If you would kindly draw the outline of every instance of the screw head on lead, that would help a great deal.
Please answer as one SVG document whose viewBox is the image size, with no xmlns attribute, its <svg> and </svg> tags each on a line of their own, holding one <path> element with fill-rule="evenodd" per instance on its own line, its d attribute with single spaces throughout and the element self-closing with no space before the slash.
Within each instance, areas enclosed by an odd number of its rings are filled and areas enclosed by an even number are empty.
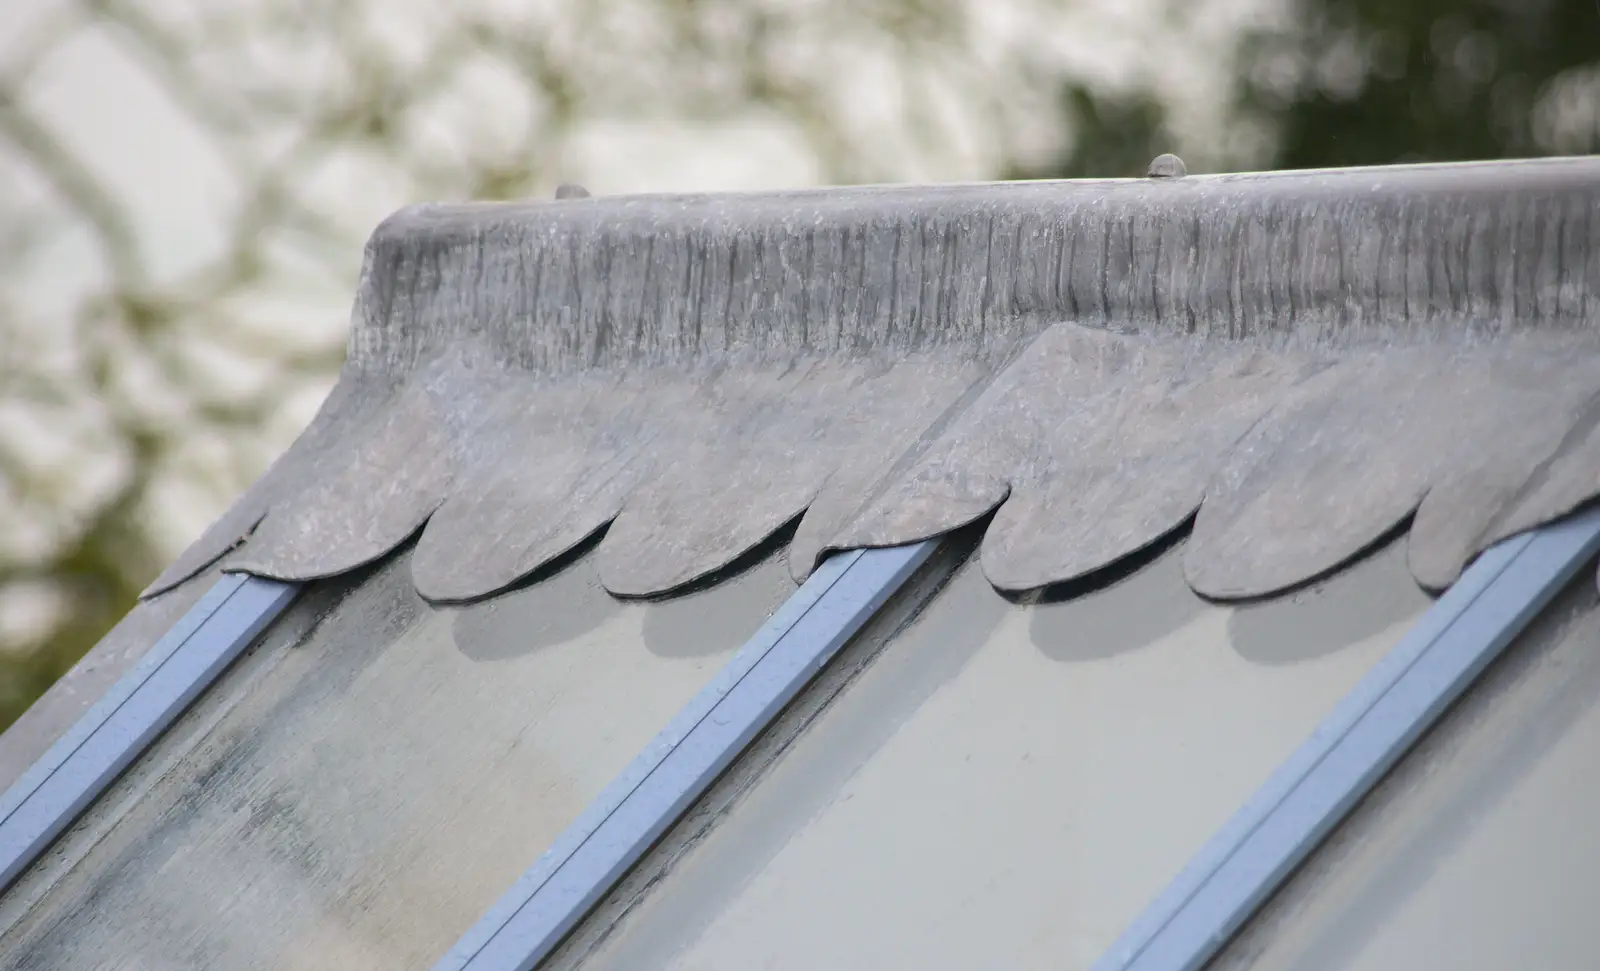
<svg viewBox="0 0 1600 971">
<path fill-rule="evenodd" d="M 1152 179 L 1169 178 L 1180 178 L 1187 174 L 1185 163 L 1176 154 L 1165 153 L 1156 157 L 1150 164 L 1147 171 L 1147 176 Z"/>
</svg>

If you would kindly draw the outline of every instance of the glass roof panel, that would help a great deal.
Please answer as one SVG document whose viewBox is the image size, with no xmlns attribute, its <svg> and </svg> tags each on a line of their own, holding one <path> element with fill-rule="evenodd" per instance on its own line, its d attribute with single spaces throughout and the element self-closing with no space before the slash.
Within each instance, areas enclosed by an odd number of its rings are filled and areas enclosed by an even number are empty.
<svg viewBox="0 0 1600 971">
<path fill-rule="evenodd" d="M 414 593 L 407 555 L 379 569 L 331 610 L 310 593 L 87 816 L 0 904 L 0 969 L 134 968 L 391 969 L 430 967 L 527 868 L 753 633 L 794 588 L 779 555 L 707 591 L 660 603 L 618 602 L 599 588 L 591 555 L 541 583 L 468 607 L 431 608 Z"/>
<path fill-rule="evenodd" d="M 963 567 L 943 593 L 815 718 L 711 828 L 679 850 L 660 850 L 670 871 L 608 931 L 597 926 L 619 908 L 610 901 L 557 959 L 593 971 L 648 967 L 724 971 L 751 969 L 1087 968 L 1430 604 L 1405 570 L 1401 543 L 1323 584 L 1274 602 L 1236 608 L 1206 603 L 1187 589 L 1175 549 L 1116 585 L 1062 602 L 1009 603 L 992 591 L 973 562 Z"/>
<path fill-rule="evenodd" d="M 1410 971 L 1417 968 L 1482 969 L 1588 967 L 1600 945 L 1593 904 L 1600 889 L 1600 668 L 1600 620 L 1591 572 L 1582 570 L 1577 580 L 1387 778 L 1216 962 L 1212 968 L 1311 971 Z"/>
</svg>

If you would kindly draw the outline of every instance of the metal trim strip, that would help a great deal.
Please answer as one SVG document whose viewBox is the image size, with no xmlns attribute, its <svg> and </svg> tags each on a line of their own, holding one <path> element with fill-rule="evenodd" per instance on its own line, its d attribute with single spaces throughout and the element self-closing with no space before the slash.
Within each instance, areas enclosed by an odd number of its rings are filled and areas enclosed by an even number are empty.
<svg viewBox="0 0 1600 971">
<path fill-rule="evenodd" d="M 1573 577 L 1600 552 L 1600 510 L 1590 510 L 1507 540 L 1486 551 L 1197 855 L 1094 966 L 1095 971 L 1199 971 L 1462 693 Z"/>
<path fill-rule="evenodd" d="M 0 797 L 0 891 L 4 890 L 162 733 L 295 598 L 299 586 L 240 574 L 222 576 L 210 591 L 149 650 L 147 655 Z"/>
<path fill-rule="evenodd" d="M 853 551 L 830 558 L 774 615 L 708 687 L 704 688 L 541 858 L 435 966 L 435 971 L 527 971 L 540 962 L 738 756 L 741 752 L 931 555 L 938 543 L 932 540 L 901 547 Z"/>
</svg>

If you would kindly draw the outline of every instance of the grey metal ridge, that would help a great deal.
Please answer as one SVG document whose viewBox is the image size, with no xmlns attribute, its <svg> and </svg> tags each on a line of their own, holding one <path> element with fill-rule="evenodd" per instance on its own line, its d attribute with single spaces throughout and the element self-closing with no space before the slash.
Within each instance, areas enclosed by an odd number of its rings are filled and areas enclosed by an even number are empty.
<svg viewBox="0 0 1600 971">
<path fill-rule="evenodd" d="M 435 971 L 526 971 L 541 961 L 758 734 L 930 556 L 938 542 L 931 540 L 901 547 L 852 551 L 830 558 L 772 617 L 708 686 L 699 693 L 435 967 Z"/>
<path fill-rule="evenodd" d="M 416 538 L 413 578 L 427 600 L 474 601 L 519 582 L 610 521 L 596 551 L 603 586 L 623 596 L 659 596 L 725 568 L 794 517 L 802 576 L 820 549 L 892 546 L 942 533 L 1002 504 L 984 541 L 983 569 L 1007 591 L 1071 580 L 1108 566 L 1195 517 L 1186 573 L 1199 592 L 1222 599 L 1266 595 L 1335 569 L 1416 509 L 1412 564 L 1425 586 L 1448 586 L 1494 522 L 1519 529 L 1551 520 L 1597 493 L 1600 443 L 1571 432 L 1600 383 L 1600 158 L 1180 177 L 1178 159 L 1161 159 L 1156 178 L 550 200 L 409 207 L 383 222 L 367 245 L 342 376 L 305 433 L 148 591 L 172 589 L 238 547 L 233 563 L 259 575 L 300 582 L 347 573 Z M 500 522 L 520 524 L 516 543 L 494 541 Z M 689 449 L 713 449 L 716 461 L 684 461 Z M 1139 434 L 1106 436 L 1110 422 Z"/>
<path fill-rule="evenodd" d="M 300 587 L 241 574 L 227 574 L 149 650 L 145 657 L 113 687 L 0 798 L 0 892 L 7 888 L 115 779 L 293 600 Z"/>
<path fill-rule="evenodd" d="M 1600 549 L 1600 509 L 1593 509 L 1502 542 L 1484 553 L 1219 832 L 1094 967 L 1096 971 L 1195 971 L 1201 969 L 1454 701 Z"/>
<path fill-rule="evenodd" d="M 1600 242 L 1587 216 L 1600 194 L 1600 158 L 1565 158 L 1105 180 L 851 187 L 756 193 L 665 195 L 409 206 L 386 219 L 371 235 L 352 319 L 351 360 L 380 371 L 400 370 L 476 341 L 538 372 L 601 369 L 629 363 L 705 360 L 732 348 L 779 353 L 1004 344 L 1062 319 L 1120 331 L 1240 337 L 1291 332 L 1313 337 L 1376 329 L 1413 330 L 1436 320 L 1499 330 L 1582 325 L 1592 320 L 1600 276 L 1590 255 Z M 1152 163 L 1155 175 L 1179 175 L 1182 162 L 1166 155 Z"/>
</svg>

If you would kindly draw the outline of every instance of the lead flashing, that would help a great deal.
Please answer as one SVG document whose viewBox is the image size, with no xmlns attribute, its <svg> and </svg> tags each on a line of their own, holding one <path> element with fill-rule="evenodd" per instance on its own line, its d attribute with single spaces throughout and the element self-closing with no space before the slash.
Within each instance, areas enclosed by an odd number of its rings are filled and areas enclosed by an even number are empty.
<svg viewBox="0 0 1600 971">
<path fill-rule="evenodd" d="M 1185 571 L 1197 592 L 1228 599 L 1273 595 L 1336 569 L 1416 514 L 1409 557 L 1419 583 L 1438 590 L 1492 543 L 1571 512 L 1600 486 L 1600 159 L 1107 181 L 1055 182 L 413 207 L 374 233 L 356 302 L 349 363 L 329 402 L 294 447 L 151 588 L 165 590 L 234 549 L 227 566 L 295 582 L 341 573 L 375 560 L 420 531 L 415 566 L 418 589 L 433 601 L 473 600 L 513 585 L 609 525 L 599 549 L 602 582 L 619 597 L 663 595 L 713 575 L 799 516 L 790 565 L 800 580 L 828 550 L 913 543 L 995 512 L 982 549 L 985 574 L 1006 591 L 1072 580 L 1106 567 L 1197 516 Z"/>
<path fill-rule="evenodd" d="M 489 358 L 539 373 L 706 360 L 738 347 L 759 354 L 901 352 L 947 347 L 1000 350 L 1056 321 L 1151 335 L 1351 341 L 1436 331 L 1492 333 L 1585 327 L 1600 318 L 1600 158 L 1191 176 L 1172 180 L 1051 181 L 711 195 L 606 197 L 579 204 L 545 202 L 415 206 L 387 219 L 370 238 L 353 320 L 349 359 L 357 369 L 404 374 L 432 356 L 477 344 Z"/>
</svg>

